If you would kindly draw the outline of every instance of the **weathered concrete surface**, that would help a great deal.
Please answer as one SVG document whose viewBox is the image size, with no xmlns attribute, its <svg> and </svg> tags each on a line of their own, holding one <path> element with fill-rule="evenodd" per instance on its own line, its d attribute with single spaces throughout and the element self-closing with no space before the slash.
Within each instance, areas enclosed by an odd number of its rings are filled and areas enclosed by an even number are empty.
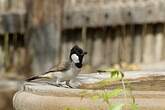
<svg viewBox="0 0 165 110">
<path fill-rule="evenodd" d="M 67 107 L 76 108 L 87 108 L 91 110 L 95 110 L 106 109 L 107 107 L 106 103 L 100 100 L 96 101 L 91 100 L 89 96 L 93 95 L 97 93 L 103 92 L 103 91 L 83 90 L 77 89 L 73 89 L 59 88 L 46 85 L 38 85 L 36 88 L 32 86 L 30 87 L 29 85 L 29 89 L 24 91 L 17 92 L 13 100 L 15 109 L 18 110 L 62 110 Z M 165 92 L 157 91 L 134 91 L 133 93 L 135 97 L 136 101 L 136 103 L 140 106 L 140 110 L 155 110 L 159 109 L 160 110 L 164 110 L 165 108 L 164 101 L 165 103 Z M 114 99 L 113 98 L 113 103 L 120 102 L 124 103 L 128 103 L 132 100 L 128 99 L 126 100 L 122 97 L 124 96 L 121 96 Z M 82 93 L 84 93 L 88 94 L 87 97 L 83 98 L 81 98 Z M 51 91 L 46 91 L 46 90 L 50 90 Z"/>
<path fill-rule="evenodd" d="M 87 108 L 91 110 L 94 110 L 107 109 L 107 107 L 106 103 L 101 100 L 95 101 L 91 100 L 90 96 L 92 96 L 103 92 L 103 90 L 97 90 L 77 89 L 71 89 L 53 86 L 45 83 L 40 83 L 35 82 L 31 83 L 26 83 L 24 84 L 24 88 L 20 91 L 16 93 L 13 99 L 13 104 L 16 110 L 63 110 L 63 109 L 68 107 L 75 108 Z M 139 106 L 141 110 L 164 110 L 165 108 L 165 103 L 164 105 L 165 99 L 165 94 L 164 90 L 160 91 L 159 90 L 155 91 L 151 91 L 146 89 L 139 91 L 137 90 L 132 92 L 135 97 L 136 102 Z M 148 77 L 155 76 L 160 76 L 160 74 L 163 78 L 165 76 L 165 72 L 139 72 L 135 71 L 137 72 L 126 72 L 126 75 L 125 73 L 126 78 L 131 78 L 132 80 L 141 79 L 147 79 Z M 107 78 L 107 74 L 101 73 L 103 74 L 97 74 L 93 73 L 95 74 L 90 74 L 86 75 L 82 74 L 78 77 L 83 83 L 88 83 L 96 82 L 100 80 L 105 79 Z M 128 99 L 130 98 L 126 99 L 124 98 L 123 93 L 122 95 L 113 99 L 113 103 L 117 102 L 128 103 L 132 100 Z M 136 87 L 142 83 L 140 81 L 137 86 L 136 84 L 135 87 Z M 163 87 L 164 83 L 162 83 L 161 87 Z M 154 77 L 152 81 L 154 82 Z"/>
<path fill-rule="evenodd" d="M 38 95 L 31 93 L 23 92 L 19 92 L 21 93 L 17 93 L 15 97 L 15 106 L 16 110 L 62 110 L 66 107 L 77 108 L 88 108 L 91 110 L 100 110 L 101 108 L 106 109 L 107 107 L 107 105 L 103 102 L 100 100 L 95 102 L 93 101 L 89 98 L 85 98 L 81 100 L 81 98 L 79 97 L 70 97 L 60 96 L 62 97 L 52 96 Z M 164 110 L 165 107 L 164 104 L 165 99 L 164 98 L 165 94 L 163 93 L 164 95 L 163 98 L 161 93 L 159 93 L 160 97 L 158 98 L 157 99 L 154 95 L 156 94 L 154 93 L 149 95 L 151 95 L 155 97 L 150 97 L 149 98 L 146 96 L 150 96 L 147 94 L 148 95 L 144 94 L 147 92 L 140 92 L 142 93 L 138 95 L 143 95 L 143 97 L 136 97 L 136 101 L 138 105 L 139 103 L 140 109 L 141 110 L 155 110 L 159 109 L 160 110 Z M 121 98 L 117 98 L 112 100 L 114 101 L 112 102 L 125 102 L 125 100 Z M 130 102 L 130 101 L 128 98 L 128 102 Z"/>
<path fill-rule="evenodd" d="M 16 93 L 17 89 L 17 83 L 16 82 L 4 80 L 5 81 L 0 81 L 0 110 L 14 110 L 12 103 L 12 99 L 14 94 Z"/>
</svg>

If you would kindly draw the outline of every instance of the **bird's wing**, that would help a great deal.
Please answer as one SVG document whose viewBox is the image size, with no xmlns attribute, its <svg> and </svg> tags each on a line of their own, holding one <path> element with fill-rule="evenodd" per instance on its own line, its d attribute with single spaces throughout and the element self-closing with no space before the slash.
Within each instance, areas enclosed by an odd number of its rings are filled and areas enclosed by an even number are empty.
<svg viewBox="0 0 165 110">
<path fill-rule="evenodd" d="M 25 80 L 28 81 L 29 81 L 41 78 L 49 78 L 50 76 L 49 77 L 50 74 L 48 73 L 52 73 L 60 71 L 63 72 L 69 69 L 70 67 L 70 63 L 68 62 L 64 62 L 66 63 L 62 63 L 56 66 L 54 66 L 46 72 L 42 73 L 43 74 L 33 76 Z M 49 75 L 48 76 L 48 74 L 49 74 Z"/>
<path fill-rule="evenodd" d="M 70 63 L 68 62 L 64 62 L 66 63 L 61 63 L 58 65 L 56 65 L 51 68 L 46 72 L 43 74 L 46 74 L 50 72 L 56 72 L 61 71 L 62 72 L 68 70 L 70 67 Z"/>
</svg>

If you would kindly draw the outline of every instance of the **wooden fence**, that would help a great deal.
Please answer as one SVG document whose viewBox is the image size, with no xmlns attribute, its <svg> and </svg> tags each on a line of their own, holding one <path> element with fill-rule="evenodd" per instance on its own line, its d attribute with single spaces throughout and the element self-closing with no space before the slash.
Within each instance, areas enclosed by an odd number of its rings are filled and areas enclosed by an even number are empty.
<svg viewBox="0 0 165 110">
<path fill-rule="evenodd" d="M 107 64 L 105 65 L 110 65 L 119 63 L 123 62 L 132 63 L 150 63 L 157 62 L 161 61 L 165 59 L 165 53 L 164 49 L 165 43 L 165 35 L 164 31 L 165 29 L 164 24 L 146 24 L 142 25 L 131 25 L 119 26 L 111 27 L 91 28 L 87 28 L 86 33 L 86 38 L 85 47 L 89 53 L 87 59 L 87 63 L 97 66 Z M 65 31 L 63 37 L 66 40 L 63 40 L 62 45 L 65 45 L 63 49 L 63 51 L 68 50 L 69 53 L 69 48 L 72 48 L 69 45 L 77 43 L 78 44 L 82 45 L 82 30 L 80 29 L 78 30 L 69 30 Z"/>
<path fill-rule="evenodd" d="M 26 32 L 25 32 L 27 24 L 26 9 L 25 1 L 23 0 L 0 0 L 0 74 L 2 74 L 6 72 L 14 73 L 16 72 L 23 75 L 26 75 L 26 73 L 30 73 L 30 66 L 31 62 L 26 44 L 25 36 Z"/>
<path fill-rule="evenodd" d="M 119 0 L 29 0 L 25 2 L 24 0 L 15 0 L 16 3 L 25 4 L 23 5 L 12 5 L 20 8 L 10 8 L 13 10 L 19 9 L 23 9 L 23 11 L 18 11 L 22 14 L 16 14 L 17 15 L 22 15 L 21 20 L 10 16 L 15 14 L 9 14 L 17 11 L 4 11 L 3 9 L 5 5 L 0 6 L 0 11 L 0 15 L 6 15 L 9 19 L 0 16 L 0 18 L 5 22 L 0 22 L 0 29 L 1 35 L 5 38 L 6 33 L 10 33 L 10 36 L 14 36 L 16 32 L 19 37 L 21 32 L 23 39 L 19 40 L 18 44 L 23 41 L 25 42 L 21 51 L 25 51 L 20 54 L 25 61 L 23 68 L 27 68 L 27 65 L 31 65 L 32 69 L 35 73 L 48 70 L 52 65 L 68 59 L 70 49 L 73 45 L 77 44 L 86 49 L 89 53 L 85 59 L 85 63 L 91 65 L 95 67 L 103 66 L 104 65 L 108 66 L 119 63 L 123 62 L 130 63 L 152 63 L 161 61 L 165 59 L 165 23 L 165 0 L 123 0 L 125 1 Z M 13 37 L 9 37 L 9 41 L 11 41 Z M 17 19 L 19 23 L 15 23 L 12 21 L 17 21 Z M 2 52 L 3 53 L 5 49 L 1 48 Z M 11 43 L 8 48 L 12 48 Z M 17 65 L 18 68 L 22 63 Z M 11 49 L 9 49 L 9 53 L 11 53 Z M 19 58 L 14 58 L 12 55 L 13 59 L 17 59 Z M 13 26 L 14 28 L 9 28 Z M 4 41 L 1 37 L 3 43 Z M 2 12 L 5 14 L 1 14 Z M 7 28 L 3 27 L 7 26 Z M 19 27 L 18 29 L 15 27 Z M 23 70 L 22 68 L 19 70 Z"/>
</svg>

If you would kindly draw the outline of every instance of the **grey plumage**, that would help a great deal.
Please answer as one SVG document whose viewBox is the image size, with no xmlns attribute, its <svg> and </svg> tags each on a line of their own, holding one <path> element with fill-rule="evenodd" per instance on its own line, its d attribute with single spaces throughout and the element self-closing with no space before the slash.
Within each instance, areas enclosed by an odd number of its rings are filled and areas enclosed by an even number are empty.
<svg viewBox="0 0 165 110">
<path fill-rule="evenodd" d="M 53 67 L 48 71 L 40 75 L 36 76 L 34 76 L 26 80 L 27 81 L 29 81 L 41 78 L 49 78 L 55 80 L 55 81 L 57 85 L 61 82 L 66 81 L 66 83 L 69 87 L 70 86 L 69 83 L 72 80 L 78 75 L 82 67 L 82 63 L 84 55 L 88 53 L 86 52 L 85 52 L 80 48 L 77 46 L 75 46 L 71 49 L 70 54 L 69 61 L 58 65 Z"/>
</svg>

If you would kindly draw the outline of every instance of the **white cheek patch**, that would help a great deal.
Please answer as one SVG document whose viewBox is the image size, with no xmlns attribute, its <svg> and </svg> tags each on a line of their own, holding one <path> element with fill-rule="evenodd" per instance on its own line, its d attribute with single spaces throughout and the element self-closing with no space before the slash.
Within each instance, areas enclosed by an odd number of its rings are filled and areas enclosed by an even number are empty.
<svg viewBox="0 0 165 110">
<path fill-rule="evenodd" d="M 71 56 L 71 60 L 72 59 L 74 63 L 79 63 L 79 58 L 76 54 L 72 54 Z"/>
</svg>

